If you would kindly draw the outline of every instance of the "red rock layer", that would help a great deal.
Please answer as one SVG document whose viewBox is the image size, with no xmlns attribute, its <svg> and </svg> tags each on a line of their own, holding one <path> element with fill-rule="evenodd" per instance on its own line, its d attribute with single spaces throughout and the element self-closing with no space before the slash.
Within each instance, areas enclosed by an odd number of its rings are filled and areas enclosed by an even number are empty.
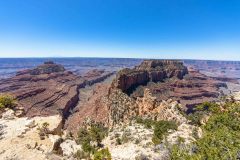
<svg viewBox="0 0 240 160">
<path fill-rule="evenodd" d="M 154 107 L 153 107 L 152 103 L 148 103 L 143 110 L 138 107 L 142 106 L 135 103 L 140 99 L 138 98 L 144 97 L 144 92 L 147 88 L 149 92 L 155 98 L 154 103 L 160 103 L 165 100 L 166 102 L 170 99 L 175 100 L 179 102 L 184 106 L 191 108 L 196 105 L 206 101 L 212 101 L 216 100 L 221 94 L 218 87 L 226 87 L 225 83 L 204 75 L 192 69 L 188 70 L 181 62 L 175 61 L 148 60 L 143 62 L 140 66 L 138 66 L 133 69 L 126 69 L 119 72 L 110 89 L 108 96 L 109 104 L 108 102 L 109 114 L 110 116 L 109 121 L 112 125 L 124 121 L 132 116 L 138 115 L 142 116 Z"/>
<path fill-rule="evenodd" d="M 80 101 L 77 107 L 76 106 L 77 111 L 74 112 L 67 120 L 65 124 L 65 128 L 75 134 L 76 134 L 79 128 L 87 118 L 89 118 L 94 121 L 99 122 L 106 124 L 108 117 L 108 109 L 106 103 L 106 98 L 110 84 L 106 84 L 100 83 L 98 84 L 97 84 L 91 88 L 92 92 L 91 93 L 87 93 L 86 97 L 83 99 L 81 99 L 81 94 L 80 95 Z M 81 88 L 80 91 L 81 92 Z"/>
<path fill-rule="evenodd" d="M 215 78 L 208 77 L 196 71 L 189 71 L 189 74 L 187 75 L 182 79 L 170 79 L 166 81 L 163 83 L 150 83 L 144 87 L 142 86 L 136 89 L 136 90 L 131 96 L 136 99 L 138 97 L 142 97 L 144 88 L 148 88 L 152 94 L 156 97 L 157 97 L 158 101 L 171 99 L 179 101 L 182 104 L 187 107 L 192 107 L 203 102 L 217 100 L 217 99 L 221 94 L 219 90 L 219 87 L 226 87 L 226 83 L 213 79 Z"/>
<path fill-rule="evenodd" d="M 0 93 L 9 93 L 13 95 L 17 98 L 19 105 L 23 106 L 25 110 L 27 116 L 31 116 L 60 114 L 67 118 L 69 110 L 77 105 L 79 98 L 79 88 L 83 87 L 89 84 L 92 84 L 103 79 L 112 74 L 113 73 L 107 73 L 100 71 L 95 70 L 93 75 L 82 77 L 76 75 L 71 72 L 65 70 L 63 66 L 55 64 L 52 62 L 48 62 L 40 66 L 31 70 L 27 70 L 19 72 L 16 76 L 11 78 L 0 81 Z"/>
<path fill-rule="evenodd" d="M 181 79 L 182 79 L 184 75 L 188 72 L 186 67 L 181 63 L 183 62 L 171 60 L 173 61 L 163 60 L 145 60 L 138 66 L 133 69 L 125 69 L 119 72 L 115 81 L 113 84 L 113 88 L 118 88 L 122 90 L 124 92 L 130 94 L 137 86 L 141 85 L 145 85 L 149 82 L 157 82 L 162 81 L 165 79 L 175 77 Z"/>
</svg>

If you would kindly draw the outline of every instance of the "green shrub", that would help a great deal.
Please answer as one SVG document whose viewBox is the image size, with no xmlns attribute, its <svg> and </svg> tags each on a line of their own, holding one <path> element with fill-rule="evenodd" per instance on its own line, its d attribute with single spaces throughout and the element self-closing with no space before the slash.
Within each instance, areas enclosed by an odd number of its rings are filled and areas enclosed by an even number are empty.
<svg viewBox="0 0 240 160">
<path fill-rule="evenodd" d="M 139 138 L 138 140 L 137 138 L 135 141 L 135 144 L 139 144 L 140 142 Z"/>
<path fill-rule="evenodd" d="M 195 107 L 194 111 L 204 111 L 213 113 L 217 113 L 221 110 L 219 110 L 219 105 L 213 102 L 205 102 Z"/>
<path fill-rule="evenodd" d="M 143 119 L 139 117 L 137 119 L 136 117 L 136 122 L 142 124 L 147 128 L 154 128 L 154 134 L 152 140 L 153 143 L 156 144 L 160 144 L 163 139 L 163 137 L 167 132 L 168 130 L 173 129 L 171 130 L 176 130 L 177 128 L 177 124 L 173 121 L 156 121 L 149 119 Z"/>
<path fill-rule="evenodd" d="M 117 145 L 121 145 L 122 144 L 122 140 L 118 137 L 116 140 Z"/>
<path fill-rule="evenodd" d="M 130 134 L 131 136 L 130 132 L 124 131 L 126 132 L 123 132 L 121 139 L 122 139 L 122 143 L 127 143 L 130 139 Z"/>
<path fill-rule="evenodd" d="M 50 132 L 50 131 L 48 127 L 49 127 L 49 123 L 45 122 L 44 122 L 41 127 L 39 127 L 37 128 L 38 132 L 39 135 L 41 140 L 44 140 L 46 135 L 47 137 L 48 135 Z"/>
<path fill-rule="evenodd" d="M 190 160 L 198 159 L 227 159 L 231 160 L 240 158 L 239 156 L 240 148 L 240 104 L 232 103 L 226 103 L 224 107 L 225 111 L 221 111 L 215 108 L 215 104 L 214 107 L 210 108 L 211 116 L 207 122 L 205 126 L 202 126 L 203 132 L 203 137 L 194 142 L 191 146 L 196 146 L 193 153 L 191 147 L 183 149 L 176 146 L 173 147 L 171 153 L 171 159 L 192 159 Z"/>
<path fill-rule="evenodd" d="M 102 145 L 101 144 L 101 141 L 104 139 L 107 134 L 107 128 L 106 128 L 101 125 L 94 125 L 90 128 L 89 133 L 92 141 L 96 141 L 98 146 Z"/>
<path fill-rule="evenodd" d="M 201 126 L 201 122 L 202 118 L 206 115 L 209 115 L 213 113 L 219 113 L 220 111 L 220 106 L 215 103 L 211 102 L 205 102 L 199 105 L 194 108 L 193 107 L 193 112 L 187 115 L 186 116 L 187 119 L 191 121 L 190 123 L 194 125 Z"/>
<path fill-rule="evenodd" d="M 78 132 L 77 141 L 78 144 L 82 144 L 86 141 L 90 141 L 91 140 L 90 137 L 88 130 L 85 128 L 80 128 Z"/>
<path fill-rule="evenodd" d="M 79 150 L 74 154 L 74 158 L 78 160 L 86 159 L 90 159 L 90 154 L 80 150 Z"/>
<path fill-rule="evenodd" d="M 157 122 L 150 119 L 142 119 L 141 117 L 137 117 L 136 120 L 137 123 L 142 124 L 147 128 L 152 128 L 153 126 L 153 125 Z"/>
<path fill-rule="evenodd" d="M 4 105 L 0 103 L 0 109 L 2 109 L 6 107 Z"/>
<path fill-rule="evenodd" d="M 181 144 L 185 142 L 185 139 L 183 137 L 179 136 L 177 140 L 178 144 Z"/>
<path fill-rule="evenodd" d="M 42 128 L 48 128 L 49 127 L 49 123 L 48 122 L 44 122 L 42 125 Z"/>
<path fill-rule="evenodd" d="M 94 153 L 96 151 L 95 147 L 91 145 L 89 141 L 86 141 L 82 143 L 82 148 L 84 152 L 89 153 Z"/>
<path fill-rule="evenodd" d="M 77 140 L 76 140 L 78 144 L 81 144 L 84 152 L 90 153 L 94 153 L 97 149 L 101 147 L 101 143 L 103 139 L 104 139 L 107 134 L 108 129 L 99 124 L 94 124 L 96 125 L 93 125 L 89 128 L 80 128 L 78 132 Z M 97 145 L 95 146 L 91 145 L 91 142 L 96 142 Z"/>
<path fill-rule="evenodd" d="M 1 94 L 0 97 L 0 108 L 14 108 L 16 105 L 16 100 L 10 95 L 5 94 Z"/>
<path fill-rule="evenodd" d="M 176 130 L 177 128 L 177 126 L 175 122 L 171 121 L 158 121 L 154 126 L 154 134 L 152 140 L 154 144 L 158 144 L 163 140 L 163 136 L 167 133 L 168 130 L 173 129 L 171 130 Z"/>
<path fill-rule="evenodd" d="M 182 148 L 178 147 L 180 146 L 176 144 L 177 145 L 173 145 L 171 149 L 171 153 L 170 158 L 172 160 L 200 160 L 202 159 L 198 159 L 195 157 L 191 157 L 189 153 L 190 151 L 190 149 Z"/>
<path fill-rule="evenodd" d="M 187 119 L 190 120 L 190 124 L 196 125 L 199 126 L 201 125 L 201 121 L 204 115 L 208 114 L 207 113 L 201 112 L 194 112 L 196 113 L 191 113 L 187 115 Z"/>
<path fill-rule="evenodd" d="M 108 148 L 104 149 L 100 149 L 102 150 L 96 152 L 94 155 L 94 160 L 111 160 L 111 155 L 108 149 Z"/>
</svg>

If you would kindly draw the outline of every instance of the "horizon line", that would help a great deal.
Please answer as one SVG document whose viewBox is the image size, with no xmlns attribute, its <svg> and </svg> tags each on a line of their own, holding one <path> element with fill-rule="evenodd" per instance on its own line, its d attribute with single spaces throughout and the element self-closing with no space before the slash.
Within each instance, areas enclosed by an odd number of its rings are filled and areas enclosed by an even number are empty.
<svg viewBox="0 0 240 160">
<path fill-rule="evenodd" d="M 53 58 L 57 59 L 72 58 L 87 58 L 92 59 L 96 58 L 101 59 L 133 59 L 146 60 L 144 59 L 149 60 L 153 59 L 166 60 L 187 60 L 191 61 L 189 60 L 207 61 L 223 61 L 236 62 L 240 62 L 240 60 L 230 60 L 214 59 L 199 59 L 195 58 L 197 59 L 191 58 L 180 58 L 182 59 L 178 58 L 147 58 L 141 57 L 143 58 L 135 57 L 88 57 L 74 56 L 64 57 L 60 56 L 56 57 L 52 56 L 54 57 L 46 57 L 42 56 L 44 57 L 0 57 L 0 59 L 34 59 L 32 58 L 38 59 L 42 59 Z"/>
</svg>

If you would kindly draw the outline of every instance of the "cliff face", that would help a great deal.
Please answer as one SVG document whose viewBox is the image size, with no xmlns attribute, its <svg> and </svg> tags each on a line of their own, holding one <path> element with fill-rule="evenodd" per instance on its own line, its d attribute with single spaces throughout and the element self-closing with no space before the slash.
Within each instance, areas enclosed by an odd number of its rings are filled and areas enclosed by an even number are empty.
<svg viewBox="0 0 240 160">
<path fill-rule="evenodd" d="M 76 75 L 69 71 L 66 71 L 62 65 L 59 65 L 52 62 L 47 62 L 35 68 L 18 72 L 15 77 L 3 80 L 0 80 L 0 93 L 10 93 L 16 97 L 20 106 L 24 107 L 25 112 L 27 116 L 44 116 L 59 114 L 63 115 L 63 117 L 67 117 L 69 113 L 69 110 L 77 105 L 79 98 L 79 88 L 84 87 L 87 85 L 95 83 L 112 74 L 113 73 L 107 73 L 100 71 L 95 70 L 88 74 L 82 77 Z"/>
<path fill-rule="evenodd" d="M 187 120 L 180 114 L 178 108 L 176 107 L 180 107 L 182 106 L 178 102 L 171 99 L 167 100 L 168 101 L 162 100 L 164 101 L 158 102 L 156 97 L 152 96 L 152 95 L 148 89 L 145 89 L 143 97 L 138 97 L 137 100 L 134 99 L 130 97 L 129 96 L 118 89 L 117 89 L 109 95 L 108 100 L 108 108 L 109 114 L 108 121 L 108 125 L 111 126 L 118 124 L 129 122 L 132 118 L 139 117 L 155 120 L 175 121 L 180 124 L 186 122 Z"/>
<path fill-rule="evenodd" d="M 226 87 L 226 84 L 213 78 L 204 75 L 194 70 L 189 70 L 184 66 L 182 62 L 177 61 L 155 60 L 147 60 L 133 69 L 125 69 L 119 72 L 116 77 L 109 92 L 108 98 L 109 122 L 111 126 L 117 123 L 126 121 L 134 117 L 139 116 L 154 119 L 159 119 L 167 120 L 168 117 L 181 123 L 182 118 L 180 117 L 169 116 L 173 113 L 173 115 L 177 115 L 176 106 L 180 106 L 182 103 L 182 110 L 186 111 L 187 106 L 189 111 L 192 107 L 206 101 L 214 101 L 220 96 L 219 87 Z"/>
<path fill-rule="evenodd" d="M 113 82 L 114 87 L 121 89 L 124 93 L 129 93 L 133 90 L 138 86 L 141 85 L 145 85 L 149 82 L 156 82 L 163 81 L 164 79 L 176 77 L 177 78 L 182 79 L 184 75 L 188 73 L 188 69 L 184 66 L 182 62 L 177 61 L 157 60 L 145 60 L 138 66 L 133 69 L 125 69 L 121 71 L 117 74 L 117 77 L 114 83 Z"/>
</svg>

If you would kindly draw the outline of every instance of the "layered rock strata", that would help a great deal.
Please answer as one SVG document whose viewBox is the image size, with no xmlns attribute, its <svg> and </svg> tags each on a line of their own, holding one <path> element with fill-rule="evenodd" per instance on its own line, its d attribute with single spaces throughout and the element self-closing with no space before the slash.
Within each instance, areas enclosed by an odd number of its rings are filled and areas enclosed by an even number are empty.
<svg viewBox="0 0 240 160">
<path fill-rule="evenodd" d="M 157 82 L 162 81 L 165 79 L 175 77 L 181 79 L 182 79 L 184 75 L 188 73 L 188 72 L 187 68 L 183 65 L 183 63 L 179 61 L 159 60 L 144 60 L 141 65 L 138 66 L 133 69 L 124 69 L 117 74 L 117 77 L 113 85 L 116 88 L 122 89 L 121 90 L 126 93 L 131 93 L 131 91 L 135 89 L 138 85 L 145 85 L 149 82 Z"/>
<path fill-rule="evenodd" d="M 147 60 L 133 69 L 125 69 L 119 72 L 113 82 L 110 90 L 108 96 L 109 124 L 112 125 L 126 121 L 134 117 L 139 116 L 153 119 L 162 120 L 160 119 L 168 120 L 168 117 L 173 120 L 179 123 L 183 123 L 184 119 L 178 117 L 170 116 L 178 113 L 172 113 L 179 109 L 186 111 L 185 106 L 190 111 L 192 107 L 205 101 L 216 101 L 220 95 L 219 87 L 226 87 L 226 83 L 204 75 L 195 70 L 187 69 L 182 62 L 177 61 L 155 60 Z"/>
<path fill-rule="evenodd" d="M 66 71 L 62 65 L 59 65 L 52 62 L 47 62 L 33 69 L 25 70 L 17 73 L 16 76 L 8 79 L 0 80 L 0 93 L 7 93 L 13 95 L 17 98 L 19 105 L 23 107 L 27 116 L 44 116 L 59 114 L 64 115 L 62 116 L 67 117 L 70 109 L 76 106 L 79 100 L 79 88 L 101 81 L 105 78 L 113 74 L 113 73 L 95 70 L 90 72 L 83 76 L 78 76 L 69 71 Z"/>
<path fill-rule="evenodd" d="M 79 93 L 80 100 L 78 104 L 75 108 L 72 114 L 68 118 L 66 122 L 65 123 L 65 128 L 69 131 L 70 131 L 76 135 L 78 131 L 78 127 L 75 126 L 80 126 L 88 119 L 90 119 L 95 122 L 98 122 L 106 124 L 108 118 L 107 99 L 106 97 L 108 92 L 109 86 L 111 84 L 109 84 L 105 81 L 101 83 L 97 83 L 92 86 L 90 86 L 80 89 L 80 95 Z"/>
<path fill-rule="evenodd" d="M 57 130 L 59 130 L 59 125 L 62 121 L 62 117 L 58 115 L 43 117 L 39 116 L 28 118 L 30 117 L 17 117 L 13 114 L 17 114 L 13 110 L 9 109 L 5 109 L 5 111 L 0 119 L 0 160 L 21 159 L 25 159 L 29 160 L 31 159 L 38 160 L 69 159 L 73 159 L 74 154 L 82 150 L 81 145 L 77 145 L 75 141 L 69 139 L 65 132 L 57 133 Z M 48 123 L 47 128 L 47 133 L 42 135 L 40 131 L 43 125 Z"/>
<path fill-rule="evenodd" d="M 180 114 L 179 110 L 182 106 L 178 102 L 171 99 L 167 101 L 164 100 L 160 102 L 157 101 L 156 97 L 152 96 L 148 88 L 144 91 L 144 95 L 143 97 L 139 97 L 135 100 L 119 90 L 115 90 L 115 92 L 110 94 L 108 101 L 109 102 L 108 106 L 109 114 L 108 122 L 109 126 L 113 126 L 117 124 L 125 123 L 129 122 L 133 118 L 140 117 L 155 120 L 159 120 L 174 121 L 180 124 L 188 121 Z M 118 101 L 115 100 L 118 99 Z"/>
</svg>

